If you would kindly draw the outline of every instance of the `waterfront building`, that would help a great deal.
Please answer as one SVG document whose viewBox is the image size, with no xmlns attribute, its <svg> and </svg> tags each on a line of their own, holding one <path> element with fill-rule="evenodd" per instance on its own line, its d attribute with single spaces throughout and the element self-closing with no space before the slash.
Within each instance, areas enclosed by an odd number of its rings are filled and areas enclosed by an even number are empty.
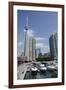
<svg viewBox="0 0 66 90">
<path fill-rule="evenodd" d="M 55 35 L 55 40 L 56 52 L 56 57 L 58 60 L 58 36 L 56 32 Z"/>
<path fill-rule="evenodd" d="M 50 57 L 50 52 L 46 53 L 45 52 L 43 56 L 46 57 Z"/>
<path fill-rule="evenodd" d="M 32 38 L 32 60 L 36 61 L 35 60 L 36 56 L 36 39 L 34 38 Z"/>
<path fill-rule="evenodd" d="M 36 51 L 36 58 L 38 58 L 40 53 L 41 53 L 41 52 L 40 48 L 37 48 Z"/>
<path fill-rule="evenodd" d="M 34 37 L 30 35 L 29 36 L 30 29 L 28 23 L 28 16 L 26 19 L 25 31 L 25 35 L 24 46 L 24 56 L 26 57 L 26 61 L 30 61 L 35 60 L 35 53 L 36 45 L 36 41 Z"/>
<path fill-rule="evenodd" d="M 32 38 L 33 37 L 29 38 L 29 61 L 32 61 Z"/>
<path fill-rule="evenodd" d="M 51 58 L 53 60 L 57 60 L 58 58 L 58 38 L 57 33 L 53 34 L 52 34 L 49 39 L 50 52 Z"/>
<path fill-rule="evenodd" d="M 25 36 L 24 43 L 24 56 L 26 57 L 26 61 L 29 61 L 29 38 L 28 34 L 29 30 L 28 32 L 29 28 L 28 21 L 28 16 L 26 19 L 25 31 L 25 35 L 23 36 Z"/>
<path fill-rule="evenodd" d="M 30 61 L 35 60 L 36 54 L 35 52 L 36 48 L 36 41 L 34 37 L 30 37 L 29 40 L 29 59 Z"/>
</svg>

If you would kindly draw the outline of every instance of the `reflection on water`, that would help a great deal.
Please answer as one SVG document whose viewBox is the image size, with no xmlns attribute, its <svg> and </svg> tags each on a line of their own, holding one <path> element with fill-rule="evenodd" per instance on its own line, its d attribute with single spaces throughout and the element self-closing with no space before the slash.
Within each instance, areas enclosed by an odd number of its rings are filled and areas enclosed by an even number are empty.
<svg viewBox="0 0 66 90">
<path fill-rule="evenodd" d="M 52 78 L 57 78 L 58 76 L 58 70 L 54 71 L 50 71 L 40 72 L 35 73 L 37 74 L 32 74 L 31 71 L 26 72 L 24 79 L 39 79 Z"/>
</svg>

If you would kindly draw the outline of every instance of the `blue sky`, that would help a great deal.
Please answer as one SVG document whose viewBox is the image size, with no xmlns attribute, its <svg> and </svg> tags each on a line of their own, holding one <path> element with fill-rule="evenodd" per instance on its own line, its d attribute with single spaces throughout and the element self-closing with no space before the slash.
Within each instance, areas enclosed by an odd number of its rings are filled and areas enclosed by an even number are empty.
<svg viewBox="0 0 66 90">
<path fill-rule="evenodd" d="M 18 28 L 17 33 L 18 38 L 16 39 L 18 39 L 17 42 L 17 47 L 18 55 L 19 55 L 23 52 L 24 48 L 24 29 L 26 22 L 26 18 L 28 15 L 28 21 L 31 32 L 32 35 L 36 38 L 37 42 L 37 48 L 40 47 L 42 52 L 45 53 L 49 52 L 49 38 L 53 33 L 57 32 L 58 28 L 57 24 L 58 26 L 58 20 L 57 22 L 58 18 L 58 13 L 57 12 L 43 11 L 37 11 L 23 10 L 18 10 L 17 13 L 17 30 Z"/>
</svg>

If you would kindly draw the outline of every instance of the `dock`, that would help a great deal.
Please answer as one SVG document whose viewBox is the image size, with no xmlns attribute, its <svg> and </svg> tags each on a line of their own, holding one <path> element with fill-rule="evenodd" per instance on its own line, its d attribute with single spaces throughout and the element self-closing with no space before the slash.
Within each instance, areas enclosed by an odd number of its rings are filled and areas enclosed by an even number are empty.
<svg viewBox="0 0 66 90">
<path fill-rule="evenodd" d="M 22 80 L 23 80 L 25 75 L 27 71 L 30 71 L 30 65 L 26 63 L 21 64 L 19 67 L 18 65 L 17 72 L 17 79 Z"/>
</svg>

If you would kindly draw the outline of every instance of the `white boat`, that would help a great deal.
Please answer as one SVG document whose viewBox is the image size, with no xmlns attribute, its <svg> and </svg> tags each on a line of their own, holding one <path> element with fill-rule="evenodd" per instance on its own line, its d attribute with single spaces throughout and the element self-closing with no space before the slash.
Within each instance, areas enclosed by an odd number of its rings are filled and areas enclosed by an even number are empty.
<svg viewBox="0 0 66 90">
<path fill-rule="evenodd" d="M 51 66 L 47 66 L 47 70 L 53 71 L 57 69 L 56 68 L 54 65 L 49 65 Z"/>
<path fill-rule="evenodd" d="M 37 67 L 31 67 L 31 72 L 33 75 L 37 74 L 38 70 Z"/>
<path fill-rule="evenodd" d="M 39 70 L 43 72 L 47 70 L 47 66 L 46 68 L 44 64 L 40 64 L 39 66 Z"/>
</svg>

